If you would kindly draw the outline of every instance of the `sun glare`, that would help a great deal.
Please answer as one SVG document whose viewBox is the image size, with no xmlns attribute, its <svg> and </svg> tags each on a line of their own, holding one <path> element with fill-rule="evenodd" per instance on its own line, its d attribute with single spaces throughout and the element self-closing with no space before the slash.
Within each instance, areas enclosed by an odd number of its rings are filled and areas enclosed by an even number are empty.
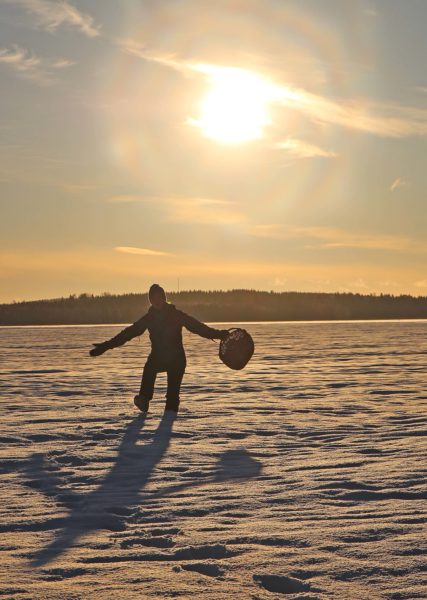
<svg viewBox="0 0 427 600">
<path fill-rule="evenodd" d="M 201 130 L 205 136 L 217 141 L 228 144 L 237 144 L 261 138 L 264 133 L 264 129 L 270 122 L 268 111 L 268 105 L 271 100 L 271 94 L 270 85 L 254 74 L 241 69 L 216 67 L 200 66 L 197 70 L 207 73 L 210 77 L 213 86 L 202 101 L 199 119 L 192 119 L 190 122 Z"/>
</svg>

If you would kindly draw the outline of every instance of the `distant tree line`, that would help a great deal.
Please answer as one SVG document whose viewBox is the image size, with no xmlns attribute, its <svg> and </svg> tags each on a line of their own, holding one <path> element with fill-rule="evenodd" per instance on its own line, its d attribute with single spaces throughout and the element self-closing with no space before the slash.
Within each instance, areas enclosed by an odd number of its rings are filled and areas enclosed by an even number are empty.
<svg viewBox="0 0 427 600">
<path fill-rule="evenodd" d="M 409 295 L 365 295 L 349 293 L 266 292 L 249 290 L 213 291 L 198 291 L 194 290 L 168 294 L 168 300 L 184 311 L 203 321 L 223 321 L 228 322 L 253 321 L 321 320 L 427 318 L 427 297 L 413 297 Z M 129 294 L 115 295 L 106 293 L 98 296 L 89 294 L 72 295 L 67 298 L 0 304 L 0 325 L 102 324 L 135 322 L 148 308 L 147 294 Z"/>
</svg>

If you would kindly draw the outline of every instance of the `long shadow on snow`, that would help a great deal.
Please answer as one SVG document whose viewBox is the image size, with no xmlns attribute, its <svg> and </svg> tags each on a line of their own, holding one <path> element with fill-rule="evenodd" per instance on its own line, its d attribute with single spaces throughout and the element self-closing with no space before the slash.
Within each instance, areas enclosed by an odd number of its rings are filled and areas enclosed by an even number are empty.
<svg viewBox="0 0 427 600">
<path fill-rule="evenodd" d="M 36 453 L 25 469 L 32 477 L 37 476 L 44 482 L 39 491 L 71 508 L 69 515 L 63 518 L 55 518 L 39 529 L 45 529 L 61 527 L 53 541 L 34 555 L 31 561 L 32 566 L 44 566 L 65 552 L 82 535 L 101 529 L 120 531 L 125 529 L 122 519 L 116 515 L 127 514 L 126 507 L 140 504 L 140 497 L 156 466 L 161 460 L 168 448 L 171 440 L 174 418 L 169 416 L 163 417 L 150 443 L 142 446 L 137 444 L 140 433 L 144 425 L 144 417 L 138 416 L 128 426 L 118 450 L 116 462 L 97 489 L 87 494 L 80 494 L 76 492 L 64 492 L 57 477 L 45 470 L 44 456 Z M 219 482 L 232 479 L 255 477 L 261 472 L 261 464 L 250 456 L 245 450 L 231 450 L 223 453 L 217 463 L 213 478 L 199 482 L 191 482 L 170 486 L 150 496 L 151 500 L 211 482 Z"/>
</svg>

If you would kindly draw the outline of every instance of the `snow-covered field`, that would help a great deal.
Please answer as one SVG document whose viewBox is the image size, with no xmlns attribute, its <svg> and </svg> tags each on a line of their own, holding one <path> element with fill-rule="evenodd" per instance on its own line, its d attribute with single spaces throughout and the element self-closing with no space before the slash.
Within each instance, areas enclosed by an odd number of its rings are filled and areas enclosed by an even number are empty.
<svg viewBox="0 0 427 600">
<path fill-rule="evenodd" d="M 182 391 L 181 412 L 174 422 L 162 420 L 164 376 L 160 375 L 150 414 L 144 421 L 132 404 L 149 344 L 146 337 L 94 359 L 87 355 L 91 342 L 110 338 L 120 326 L 25 328 L 0 328 L 1 446 L 0 599 L 142 599 L 146 598 L 269 599 L 285 597 L 302 600 L 337 598 L 342 600 L 427 598 L 427 461 L 427 322 L 337 323 L 247 324 L 256 344 L 256 354 L 243 372 L 232 372 L 219 361 L 215 344 L 190 334 L 186 336 L 188 367 Z"/>
</svg>

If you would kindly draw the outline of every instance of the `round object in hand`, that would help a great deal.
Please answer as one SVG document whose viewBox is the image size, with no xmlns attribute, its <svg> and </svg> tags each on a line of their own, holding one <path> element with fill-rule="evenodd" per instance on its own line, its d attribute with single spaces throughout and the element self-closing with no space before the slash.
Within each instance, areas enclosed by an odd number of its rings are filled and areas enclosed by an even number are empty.
<svg viewBox="0 0 427 600">
<path fill-rule="evenodd" d="M 219 349 L 219 356 L 222 362 L 232 369 L 237 370 L 243 369 L 254 353 L 254 343 L 252 338 L 246 330 L 239 328 L 234 328 L 229 330 L 229 335 L 221 341 Z"/>
</svg>

